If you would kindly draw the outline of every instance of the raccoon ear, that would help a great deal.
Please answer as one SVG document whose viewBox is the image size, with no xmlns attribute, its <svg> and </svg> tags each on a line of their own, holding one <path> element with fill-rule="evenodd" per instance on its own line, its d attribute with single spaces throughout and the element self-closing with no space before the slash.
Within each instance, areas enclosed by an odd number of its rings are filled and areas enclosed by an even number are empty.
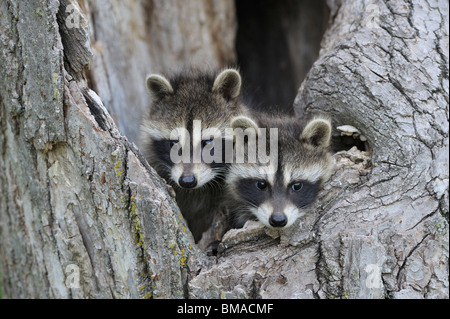
<svg viewBox="0 0 450 319">
<path fill-rule="evenodd" d="M 219 74 L 216 78 L 213 85 L 212 91 L 221 93 L 225 99 L 230 100 L 235 98 L 239 96 L 241 87 L 241 77 L 238 71 L 234 69 L 226 69 Z"/>
<path fill-rule="evenodd" d="M 173 93 L 173 89 L 169 81 L 164 77 L 160 75 L 154 74 L 152 74 L 147 77 L 146 81 L 146 85 L 147 89 L 151 95 L 153 100 L 159 100 L 168 95 Z"/>
<path fill-rule="evenodd" d="M 231 128 L 233 129 L 240 128 L 244 130 L 248 128 L 254 128 L 255 130 L 255 132 L 257 132 L 258 126 L 251 118 L 244 116 L 236 116 L 238 117 L 234 117 L 231 121 Z"/>
<path fill-rule="evenodd" d="M 332 128 L 330 120 L 321 118 L 319 119 L 315 119 L 309 122 L 306 126 L 301 134 L 300 138 L 304 140 L 308 143 L 314 146 L 326 148 L 330 145 L 331 134 Z"/>
</svg>

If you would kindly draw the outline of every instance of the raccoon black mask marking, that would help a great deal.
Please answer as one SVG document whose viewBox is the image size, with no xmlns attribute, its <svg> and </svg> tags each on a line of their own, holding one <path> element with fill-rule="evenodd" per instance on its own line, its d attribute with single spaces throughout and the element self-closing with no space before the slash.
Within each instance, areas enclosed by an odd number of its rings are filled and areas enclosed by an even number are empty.
<svg viewBox="0 0 450 319">
<path fill-rule="evenodd" d="M 232 164 L 227 175 L 227 189 L 228 205 L 230 209 L 230 227 L 241 228 L 248 219 L 257 219 L 265 225 L 272 228 L 282 228 L 291 226 L 296 220 L 304 214 L 306 208 L 315 201 L 322 183 L 330 177 L 333 166 L 331 156 L 327 149 L 330 143 L 331 131 L 331 122 L 326 119 L 315 119 L 309 122 L 304 128 L 297 120 L 290 117 L 255 114 L 252 119 L 242 116 L 232 119 L 232 127 L 251 128 L 255 129 L 262 128 L 278 128 L 278 146 L 277 161 L 268 164 L 254 163 Z"/>
<path fill-rule="evenodd" d="M 141 126 L 140 141 L 140 146 L 150 164 L 175 190 L 177 203 L 183 215 L 186 219 L 196 241 L 200 239 L 203 233 L 210 225 L 216 209 L 221 201 L 226 167 L 223 161 L 213 161 L 209 164 L 202 159 L 195 158 L 195 154 L 215 155 L 214 150 L 223 149 L 224 145 L 224 139 L 216 138 L 212 131 L 219 132 L 223 137 L 225 128 L 229 127 L 231 119 L 235 116 L 244 113 L 245 107 L 239 100 L 241 84 L 241 78 L 239 72 L 233 69 L 227 69 L 216 75 L 197 71 L 187 71 L 168 78 L 154 74 L 147 77 L 146 84 L 149 92 L 152 97 L 153 103 Z M 173 161 L 175 156 L 188 153 L 188 158 L 180 162 Z M 201 125 L 202 135 L 195 134 L 197 126 Z M 178 133 L 174 136 L 174 131 Z"/>
</svg>

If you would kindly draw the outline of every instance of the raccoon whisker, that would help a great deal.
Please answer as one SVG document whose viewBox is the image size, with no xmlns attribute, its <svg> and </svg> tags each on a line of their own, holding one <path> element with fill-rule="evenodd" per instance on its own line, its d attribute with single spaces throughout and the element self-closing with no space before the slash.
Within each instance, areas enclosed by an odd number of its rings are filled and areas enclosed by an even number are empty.
<svg viewBox="0 0 450 319">
<path fill-rule="evenodd" d="M 211 181 L 203 186 L 206 188 L 208 188 L 215 192 L 217 189 L 217 188 L 214 181 Z"/>
<path fill-rule="evenodd" d="M 246 201 L 246 203 L 247 203 L 251 206 L 257 209 L 260 207 L 255 204 L 249 201 Z"/>
<path fill-rule="evenodd" d="M 218 180 L 213 179 L 209 183 L 205 184 L 208 185 L 214 192 L 218 192 L 222 191 L 223 187 L 222 183 Z"/>
<path fill-rule="evenodd" d="M 244 208 L 240 208 L 242 209 L 238 209 L 234 210 L 234 212 L 247 214 L 251 214 L 250 210 L 249 212 L 248 209 Z"/>
<path fill-rule="evenodd" d="M 223 180 L 225 179 L 225 175 L 224 175 L 223 171 L 217 170 L 218 171 L 213 170 L 213 172 L 217 172 L 215 177 L 213 178 L 215 179 L 219 179 Z"/>
<path fill-rule="evenodd" d="M 222 184 L 220 183 L 224 184 L 223 183 L 225 179 L 224 177 L 217 176 L 208 183 Z"/>
<path fill-rule="evenodd" d="M 213 169 L 211 170 L 215 173 L 215 177 L 211 180 L 223 181 L 225 180 L 225 176 L 223 171 L 221 170 L 217 170 Z"/>
<path fill-rule="evenodd" d="M 166 164 L 160 163 L 156 164 L 153 164 L 152 166 L 157 172 L 161 172 L 162 170 L 163 169 L 167 169 L 167 171 L 170 171 L 170 166 Z"/>
<path fill-rule="evenodd" d="M 247 214 L 251 214 L 250 210 L 249 210 L 247 205 L 240 205 L 238 206 L 233 206 L 232 211 L 233 209 L 233 212 L 243 213 Z"/>
<path fill-rule="evenodd" d="M 244 206 L 240 206 L 238 207 L 234 207 L 232 211 L 233 212 L 232 214 L 228 216 L 229 222 L 231 222 L 231 224 L 235 224 L 240 225 L 241 228 L 244 225 L 247 220 L 255 219 L 255 217 L 248 209 L 248 207 Z"/>
<path fill-rule="evenodd" d="M 223 190 L 223 182 L 217 180 L 215 181 L 211 181 L 209 184 L 214 187 L 215 187 L 220 190 Z"/>
</svg>

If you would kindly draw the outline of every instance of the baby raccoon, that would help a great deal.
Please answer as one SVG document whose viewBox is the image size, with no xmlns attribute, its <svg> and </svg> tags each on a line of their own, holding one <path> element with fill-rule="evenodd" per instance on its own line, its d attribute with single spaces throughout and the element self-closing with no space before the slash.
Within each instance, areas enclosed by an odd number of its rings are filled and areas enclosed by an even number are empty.
<svg viewBox="0 0 450 319">
<path fill-rule="evenodd" d="M 221 202 L 226 168 L 222 157 L 225 141 L 223 137 L 225 128 L 229 127 L 231 119 L 237 115 L 244 113 L 245 107 L 239 100 L 241 85 L 241 78 L 239 72 L 233 69 L 226 69 L 217 75 L 196 71 L 186 71 L 169 78 L 154 74 L 148 76 L 146 82 L 147 88 L 151 95 L 153 103 L 141 126 L 140 141 L 141 148 L 150 165 L 173 187 L 176 193 L 176 201 L 197 243 L 200 240 L 203 232 L 209 228 L 216 210 Z"/>
<path fill-rule="evenodd" d="M 251 129 L 266 128 L 266 137 L 262 137 L 262 142 L 258 141 L 257 148 L 269 147 L 269 128 L 278 128 L 277 142 L 271 144 L 269 152 L 275 152 L 275 156 L 267 165 L 260 162 L 250 163 L 249 157 L 245 163 L 234 163 L 230 166 L 226 181 L 229 200 L 230 228 L 241 228 L 248 219 L 256 219 L 271 228 L 286 228 L 290 226 L 305 213 L 305 209 L 315 201 L 322 183 L 330 177 L 333 165 L 331 155 L 327 149 L 330 143 L 331 131 L 331 124 L 329 120 L 321 118 L 314 119 L 304 126 L 299 123 L 297 119 L 291 117 L 262 114 L 255 114 L 254 120 L 244 116 L 240 116 L 233 119 L 231 124 L 232 128 Z M 247 142 L 247 155 L 252 146 Z M 261 135 L 262 131 L 258 131 L 257 135 Z"/>
</svg>

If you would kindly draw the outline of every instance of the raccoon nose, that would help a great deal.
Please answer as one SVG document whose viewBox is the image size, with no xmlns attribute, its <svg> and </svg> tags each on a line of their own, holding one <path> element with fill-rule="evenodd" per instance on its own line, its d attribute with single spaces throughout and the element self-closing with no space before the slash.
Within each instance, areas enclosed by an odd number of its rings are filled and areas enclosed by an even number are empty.
<svg viewBox="0 0 450 319">
<path fill-rule="evenodd" d="M 271 226 L 276 227 L 284 227 L 287 223 L 287 218 L 284 214 L 280 215 L 274 215 L 272 214 L 269 219 L 269 222 Z"/>
<path fill-rule="evenodd" d="M 195 176 L 193 175 L 189 175 L 187 176 L 181 176 L 179 179 L 179 185 L 184 188 L 192 188 L 196 186 L 197 184 L 197 180 Z"/>
</svg>

